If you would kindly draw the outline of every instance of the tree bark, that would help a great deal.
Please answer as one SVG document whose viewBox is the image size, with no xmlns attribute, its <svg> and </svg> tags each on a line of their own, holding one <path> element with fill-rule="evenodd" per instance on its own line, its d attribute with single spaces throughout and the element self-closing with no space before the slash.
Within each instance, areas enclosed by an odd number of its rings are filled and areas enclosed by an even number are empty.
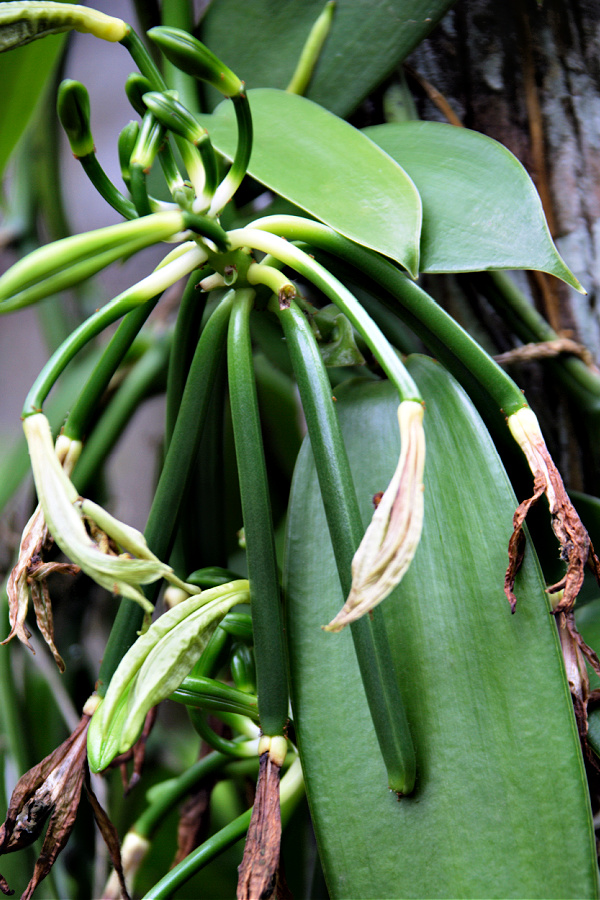
<svg viewBox="0 0 600 900">
<path fill-rule="evenodd" d="M 587 345 L 597 359 L 600 355 L 600 318 L 597 308 L 600 284 L 600 6 L 593 0 L 510 0 L 504 4 L 488 0 L 461 0 L 407 62 L 418 74 L 440 91 L 464 125 L 487 134 L 505 144 L 528 169 L 540 193 L 551 231 L 561 253 L 589 293 L 584 298 L 549 276 L 532 278 L 532 292 L 537 306 L 557 331 L 564 332 Z M 419 113 L 423 118 L 444 121 L 445 117 L 421 87 L 417 87 Z"/>
</svg>

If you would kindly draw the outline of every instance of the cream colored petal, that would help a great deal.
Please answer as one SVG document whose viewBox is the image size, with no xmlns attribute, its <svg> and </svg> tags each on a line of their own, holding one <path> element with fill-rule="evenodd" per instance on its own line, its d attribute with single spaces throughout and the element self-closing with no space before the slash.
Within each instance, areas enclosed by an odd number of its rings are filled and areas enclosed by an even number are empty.
<svg viewBox="0 0 600 900">
<path fill-rule="evenodd" d="M 401 452 L 397 468 L 374 514 L 352 563 L 352 585 L 350 593 L 341 611 L 324 629 L 331 631 L 338 631 L 371 610 L 390 594 L 405 574 L 415 554 L 421 535 L 424 509 L 423 476 L 425 457 L 425 442 L 423 426 L 423 405 L 415 401 L 403 401 L 397 409 L 401 440 Z"/>
</svg>

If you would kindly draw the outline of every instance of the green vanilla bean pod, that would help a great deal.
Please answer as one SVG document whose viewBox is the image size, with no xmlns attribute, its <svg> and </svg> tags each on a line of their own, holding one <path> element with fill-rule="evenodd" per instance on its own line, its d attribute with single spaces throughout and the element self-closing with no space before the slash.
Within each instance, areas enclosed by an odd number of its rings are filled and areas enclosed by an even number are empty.
<svg viewBox="0 0 600 900">
<path fill-rule="evenodd" d="M 313 335 L 303 315 L 294 303 L 279 308 L 278 312 L 296 375 L 319 479 L 319 484 L 335 554 L 339 577 L 345 595 L 350 594 L 352 561 L 363 535 L 363 529 L 346 452 L 331 394 L 331 386 Z M 351 625 L 352 636 L 368 703 L 391 788 L 400 795 L 410 794 L 414 787 L 416 775 L 416 758 L 403 701 L 399 691 L 381 610 L 375 608 L 369 617 L 365 616 Z"/>
<path fill-rule="evenodd" d="M 0 277 L 0 312 L 11 312 L 75 285 L 119 259 L 132 254 L 152 244 L 168 239 L 181 230 L 183 223 L 181 211 L 155 213 L 150 216 L 65 238 L 36 249 L 26 257 L 16 263 Z"/>
<path fill-rule="evenodd" d="M 190 274 L 180 302 L 172 342 L 167 377 L 165 439 L 167 448 L 173 432 L 190 366 L 199 337 L 202 319 L 206 306 L 206 294 L 197 291 L 197 285 L 203 273 L 199 270 Z"/>
<path fill-rule="evenodd" d="M 89 33 L 101 39 L 111 42 L 121 41 L 125 36 L 129 27 L 123 20 L 80 5 L 72 5 L 59 2 L 37 2 L 30 0 L 30 2 L 8 2 L 0 3 L 0 53 L 26 44 L 45 36 L 74 30 L 83 33 Z"/>
<path fill-rule="evenodd" d="M 260 718 L 263 734 L 271 736 L 283 734 L 288 719 L 288 693 L 281 604 L 269 494 L 253 367 L 249 322 L 254 296 L 254 290 L 237 291 L 228 334 L 228 362 L 230 399 L 246 541 L 247 560 L 252 599 L 252 613 Z"/>
<path fill-rule="evenodd" d="M 209 50 L 199 41 L 188 33 L 175 28 L 157 27 L 149 30 L 148 35 L 160 48 L 166 57 L 182 71 L 210 85 L 233 101 L 238 131 L 238 143 L 230 170 L 215 192 L 210 208 L 210 213 L 215 216 L 234 195 L 246 173 L 252 149 L 252 120 L 243 82 Z"/>
<path fill-rule="evenodd" d="M 196 461 L 207 409 L 209 405 L 215 376 L 222 359 L 234 292 L 230 292 L 213 312 L 203 330 L 191 365 L 174 430 L 160 476 L 144 532 L 149 547 L 162 558 L 169 558 L 176 530 L 182 498 L 189 480 L 191 469 Z M 103 657 L 98 680 L 98 693 L 103 696 L 115 670 L 124 654 L 134 641 L 142 623 L 141 609 L 135 604 L 123 599 L 114 622 Z M 150 602 L 155 602 L 158 592 L 151 588 L 145 593 Z"/>
<path fill-rule="evenodd" d="M 68 138 L 73 155 L 79 161 L 95 188 L 106 201 L 123 216 L 128 219 L 137 218 L 137 212 L 134 206 L 116 187 L 110 180 L 97 160 L 93 138 L 90 127 L 90 112 L 89 95 L 84 85 L 79 82 L 65 79 L 59 86 L 57 97 L 57 110 L 59 118 Z"/>
<path fill-rule="evenodd" d="M 98 474 L 106 460 L 133 417 L 141 402 L 156 391 L 157 385 L 164 384 L 164 373 L 170 347 L 170 336 L 166 334 L 155 340 L 135 364 L 115 393 L 86 442 L 73 473 L 73 480 L 79 492 L 83 493 Z"/>
</svg>

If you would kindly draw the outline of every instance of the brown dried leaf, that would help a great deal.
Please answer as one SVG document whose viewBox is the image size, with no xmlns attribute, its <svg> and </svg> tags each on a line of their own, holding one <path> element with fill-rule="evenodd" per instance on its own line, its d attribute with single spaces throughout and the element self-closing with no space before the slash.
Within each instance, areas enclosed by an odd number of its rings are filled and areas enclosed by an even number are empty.
<svg viewBox="0 0 600 900">
<path fill-rule="evenodd" d="M 256 794 L 249 828 L 246 839 L 243 859 L 239 869 L 237 900 L 268 900 L 272 897 L 276 887 L 280 853 L 281 829 L 281 820 L 279 795 L 280 767 L 272 761 L 268 750 L 261 755 Z"/>
<path fill-rule="evenodd" d="M 86 756 L 86 742 L 89 717 L 84 715 L 75 730 L 63 744 L 19 779 L 11 798 L 6 820 L 0 829 L 0 853 L 16 851 L 33 843 L 40 834 L 48 819 L 48 826 L 39 858 L 36 862 L 33 875 L 23 895 L 28 900 L 37 886 L 48 873 L 70 836 L 80 799 Z"/>
</svg>

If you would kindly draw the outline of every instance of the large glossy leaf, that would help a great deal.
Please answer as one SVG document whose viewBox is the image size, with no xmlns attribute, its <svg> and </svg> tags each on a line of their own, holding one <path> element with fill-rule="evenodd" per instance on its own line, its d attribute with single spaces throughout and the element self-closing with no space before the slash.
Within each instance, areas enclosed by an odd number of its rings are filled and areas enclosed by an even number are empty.
<svg viewBox="0 0 600 900">
<path fill-rule="evenodd" d="M 346 116 L 415 48 L 452 4 L 452 0 L 352 0 L 336 4 L 332 27 L 307 94 L 312 99 L 341 116 Z M 202 24 L 202 40 L 243 78 L 249 88 L 269 86 L 284 89 L 292 76 L 301 50 L 314 22 L 323 9 L 324 0 L 282 0 L 219 0 L 212 4 Z"/>
<path fill-rule="evenodd" d="M 427 449 L 424 532 L 417 554 L 401 585 L 382 605 L 416 749 L 418 770 L 415 794 L 399 801 L 387 788 L 386 775 L 373 731 L 349 632 L 331 636 L 320 629 L 343 604 L 308 442 L 301 451 L 292 489 L 285 566 L 286 602 L 294 718 L 319 849 L 332 898 L 540 898 L 597 897 L 598 886 L 594 842 L 582 760 L 556 634 L 536 559 L 529 549 L 518 582 L 519 606 L 512 617 L 502 587 L 515 498 L 488 434 L 464 393 L 436 362 L 413 356 L 408 365 L 426 400 Z M 386 487 L 398 457 L 395 392 L 385 382 L 349 383 L 335 394 L 365 523 L 372 515 L 372 495 Z"/>
<path fill-rule="evenodd" d="M 64 42 L 64 35 L 52 35 L 43 40 L 0 54 L 0 83 L 5 87 L 0 93 L 0 177 L 13 150 L 26 127 L 44 90 L 61 52 Z"/>
<path fill-rule="evenodd" d="M 527 172 L 510 151 L 489 137 L 470 130 L 434 122 L 406 122 L 369 127 L 363 131 L 406 170 L 418 188 L 423 204 L 423 224 L 421 244 L 421 272 L 458 272 L 494 269 L 536 269 L 552 273 L 578 289 L 580 284 L 561 259 L 550 236 L 538 194 Z"/>
<path fill-rule="evenodd" d="M 349 238 L 393 258 L 414 274 L 418 271 L 421 222 L 421 202 L 415 186 L 400 166 L 359 131 L 313 102 L 299 96 L 272 89 L 258 89 L 248 92 L 254 125 L 254 142 L 249 172 L 257 180 Z M 213 142 L 220 152 L 231 158 L 235 152 L 236 134 L 232 104 L 226 100 L 212 117 L 202 117 Z"/>
</svg>

